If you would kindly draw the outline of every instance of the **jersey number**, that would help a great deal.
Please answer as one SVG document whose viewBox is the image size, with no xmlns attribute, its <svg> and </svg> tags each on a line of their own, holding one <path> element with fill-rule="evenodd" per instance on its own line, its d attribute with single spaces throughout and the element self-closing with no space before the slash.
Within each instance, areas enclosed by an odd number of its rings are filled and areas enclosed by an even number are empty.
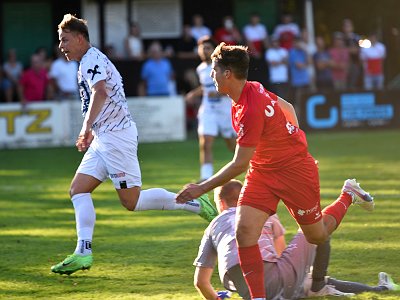
<svg viewBox="0 0 400 300">
<path fill-rule="evenodd" d="M 271 105 L 267 105 L 265 110 L 263 111 L 265 111 L 265 115 L 268 117 L 272 117 L 274 114 L 274 109 Z"/>
</svg>

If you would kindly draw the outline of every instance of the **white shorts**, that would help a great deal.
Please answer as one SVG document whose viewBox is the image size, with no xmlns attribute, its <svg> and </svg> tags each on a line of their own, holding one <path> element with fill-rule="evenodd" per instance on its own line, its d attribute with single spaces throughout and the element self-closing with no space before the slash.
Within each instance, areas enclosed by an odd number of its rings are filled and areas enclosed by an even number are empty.
<svg viewBox="0 0 400 300">
<path fill-rule="evenodd" d="M 229 100 L 222 98 L 219 103 L 203 105 L 199 108 L 198 117 L 198 135 L 207 135 L 216 137 L 220 134 L 224 138 L 236 138 L 236 134 L 232 126 L 231 115 L 231 104 Z"/>
<path fill-rule="evenodd" d="M 133 124 L 131 127 L 114 132 L 107 132 L 95 137 L 92 143 L 82 159 L 81 163 L 76 172 L 92 176 L 101 181 L 105 181 L 108 177 L 113 181 L 113 185 L 117 189 L 129 188 L 142 185 L 141 178 L 141 173 L 137 155 L 138 137 L 136 125 Z"/>
</svg>

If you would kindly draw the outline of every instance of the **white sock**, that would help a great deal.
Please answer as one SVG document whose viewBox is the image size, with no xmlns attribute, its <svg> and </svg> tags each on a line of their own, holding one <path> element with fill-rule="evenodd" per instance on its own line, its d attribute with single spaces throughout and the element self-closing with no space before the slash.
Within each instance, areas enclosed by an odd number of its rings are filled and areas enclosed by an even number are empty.
<svg viewBox="0 0 400 300">
<path fill-rule="evenodd" d="M 200 179 L 204 180 L 210 178 L 213 174 L 213 164 L 211 163 L 205 163 L 201 165 L 200 174 Z"/>
<path fill-rule="evenodd" d="M 87 255 L 92 253 L 91 245 L 93 234 L 96 217 L 93 202 L 90 193 L 80 193 L 82 194 L 77 194 L 72 197 L 72 201 L 75 211 L 76 227 L 78 240 L 77 241 L 77 245 L 74 253 L 81 255 Z"/>
<path fill-rule="evenodd" d="M 182 204 L 176 203 L 175 198 L 176 194 L 161 188 L 151 188 L 153 189 L 143 190 L 141 192 L 134 211 L 157 210 L 184 210 L 192 212 L 198 214 L 200 213 L 200 203 L 196 200 L 192 200 Z"/>
</svg>

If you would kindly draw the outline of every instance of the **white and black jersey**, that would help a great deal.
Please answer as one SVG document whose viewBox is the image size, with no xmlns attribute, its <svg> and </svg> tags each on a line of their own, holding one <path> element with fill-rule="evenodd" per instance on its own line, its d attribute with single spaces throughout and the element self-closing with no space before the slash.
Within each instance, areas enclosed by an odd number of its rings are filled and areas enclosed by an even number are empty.
<svg viewBox="0 0 400 300">
<path fill-rule="evenodd" d="M 113 131 L 117 131 L 129 127 L 133 124 L 133 120 L 128 108 L 122 81 L 122 77 L 112 62 L 101 51 L 92 46 L 81 59 L 78 72 L 78 80 L 82 105 L 81 107 L 83 116 L 87 113 L 91 99 L 91 89 L 93 85 L 104 79 L 106 83 L 106 91 L 108 96 L 101 111 L 93 124 L 92 129 L 97 134 Z"/>
</svg>

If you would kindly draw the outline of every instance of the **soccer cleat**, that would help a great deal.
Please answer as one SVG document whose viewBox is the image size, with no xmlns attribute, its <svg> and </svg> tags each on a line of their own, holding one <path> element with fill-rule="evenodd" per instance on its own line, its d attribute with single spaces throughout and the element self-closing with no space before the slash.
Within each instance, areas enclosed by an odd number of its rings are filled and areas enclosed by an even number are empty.
<svg viewBox="0 0 400 300">
<path fill-rule="evenodd" d="M 309 290 L 307 294 L 307 297 L 311 297 L 330 296 L 335 296 L 339 297 L 344 296 L 353 296 L 356 294 L 352 293 L 345 293 L 338 290 L 332 285 L 325 285 L 322 289 L 316 292 Z"/>
<path fill-rule="evenodd" d="M 378 285 L 379 286 L 383 286 L 387 288 L 388 290 L 399 291 L 400 291 L 400 285 L 395 283 L 394 282 L 390 275 L 384 272 L 380 272 L 378 275 L 379 280 Z"/>
<path fill-rule="evenodd" d="M 92 255 L 80 256 L 82 255 L 73 254 L 66 257 L 63 261 L 51 267 L 51 271 L 55 273 L 69 275 L 77 271 L 82 270 L 90 269 L 92 265 L 93 259 Z"/>
<path fill-rule="evenodd" d="M 218 211 L 216 209 L 211 203 L 209 199 L 207 194 L 203 194 L 203 195 L 196 199 L 200 204 L 201 205 L 200 210 L 199 216 L 208 221 L 209 222 L 210 222 L 218 215 Z"/>
<path fill-rule="evenodd" d="M 374 208 L 374 203 L 373 198 L 368 192 L 364 191 L 356 181 L 356 179 L 347 179 L 344 183 L 342 190 L 342 192 L 346 192 L 352 195 L 353 200 L 352 203 L 360 206 L 366 210 L 371 212 Z"/>
</svg>

